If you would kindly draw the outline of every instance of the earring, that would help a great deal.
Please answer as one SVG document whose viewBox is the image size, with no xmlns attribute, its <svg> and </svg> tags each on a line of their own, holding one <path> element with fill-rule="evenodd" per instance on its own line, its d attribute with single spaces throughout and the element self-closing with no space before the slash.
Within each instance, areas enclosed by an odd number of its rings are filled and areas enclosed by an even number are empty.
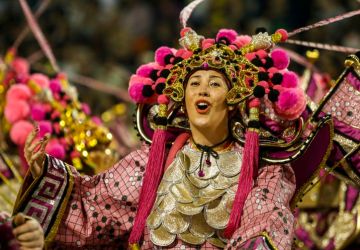
<svg viewBox="0 0 360 250">
<path fill-rule="evenodd" d="M 185 113 L 186 112 L 185 109 L 184 105 L 181 105 L 180 107 L 180 111 L 181 113 Z"/>
</svg>

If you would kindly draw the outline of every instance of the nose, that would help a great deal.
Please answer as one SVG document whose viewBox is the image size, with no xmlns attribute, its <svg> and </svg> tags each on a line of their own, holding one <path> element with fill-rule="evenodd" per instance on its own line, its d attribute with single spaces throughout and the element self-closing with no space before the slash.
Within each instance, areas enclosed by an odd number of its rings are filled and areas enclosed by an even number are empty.
<svg viewBox="0 0 360 250">
<path fill-rule="evenodd" d="M 200 86 L 199 93 L 198 91 L 199 96 L 209 97 L 210 95 L 209 91 L 209 87 L 207 83 L 208 82 L 202 82 Z"/>
<path fill-rule="evenodd" d="M 200 91 L 199 94 L 199 96 L 209 97 L 211 95 L 206 91 Z"/>
</svg>

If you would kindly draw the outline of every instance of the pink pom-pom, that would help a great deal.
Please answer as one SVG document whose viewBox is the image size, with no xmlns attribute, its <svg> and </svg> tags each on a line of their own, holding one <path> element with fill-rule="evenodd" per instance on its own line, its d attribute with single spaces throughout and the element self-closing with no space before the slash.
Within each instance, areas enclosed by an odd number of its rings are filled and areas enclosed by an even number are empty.
<svg viewBox="0 0 360 250">
<path fill-rule="evenodd" d="M 261 49 L 262 50 L 259 50 L 255 52 L 258 57 L 262 59 L 266 58 L 268 55 L 268 54 L 265 50 Z"/>
<path fill-rule="evenodd" d="M 234 44 L 239 48 L 241 48 L 245 45 L 249 44 L 250 43 L 252 38 L 250 36 L 246 35 L 240 35 L 239 37 L 238 35 L 233 43 Z"/>
<path fill-rule="evenodd" d="M 274 89 L 279 91 L 280 92 L 284 90 L 285 88 L 280 85 L 274 85 L 273 88 Z"/>
<path fill-rule="evenodd" d="M 285 111 L 291 108 L 297 103 L 298 99 L 298 97 L 295 92 L 287 90 L 284 90 L 284 91 L 280 93 L 278 100 L 277 105 L 278 106 L 280 111 Z"/>
<path fill-rule="evenodd" d="M 259 98 L 255 98 L 251 100 L 248 105 L 250 107 L 248 108 L 259 107 L 260 106 L 260 102 Z"/>
<path fill-rule="evenodd" d="M 166 82 L 166 78 L 162 77 L 161 77 L 156 80 L 154 85 L 152 85 L 153 89 L 155 89 L 155 86 L 159 83 L 165 83 Z"/>
<path fill-rule="evenodd" d="M 60 117 L 61 115 L 61 113 L 59 111 L 55 110 L 51 113 L 51 119 L 55 119 Z M 49 110 L 50 112 L 50 109 Z"/>
<path fill-rule="evenodd" d="M 20 120 L 27 118 L 27 117 L 30 113 L 30 109 L 29 105 L 26 101 L 22 100 L 18 100 L 18 101 L 9 102 L 5 107 L 4 114 L 8 122 L 12 124 Z"/>
<path fill-rule="evenodd" d="M 39 137 L 42 137 L 46 135 L 47 134 L 52 134 L 52 123 L 49 121 L 40 121 L 38 124 L 40 130 L 39 131 Z"/>
<path fill-rule="evenodd" d="M 281 84 L 283 87 L 290 88 L 294 88 L 298 86 L 298 78 L 297 74 L 291 71 L 288 71 L 283 73 L 283 79 Z"/>
<path fill-rule="evenodd" d="M 133 86 L 132 85 L 141 83 L 142 84 L 150 84 L 150 85 L 154 82 L 149 78 L 147 78 L 133 74 L 130 78 L 129 83 L 129 87 Z"/>
<path fill-rule="evenodd" d="M 221 39 L 225 38 L 228 42 L 228 44 L 229 44 L 233 43 L 236 39 L 237 35 L 237 32 L 235 30 L 229 29 L 220 29 L 216 36 L 216 40 L 218 43 Z"/>
<path fill-rule="evenodd" d="M 8 103 L 9 102 L 21 100 L 27 100 L 32 96 L 31 91 L 28 86 L 27 86 L 23 84 L 16 84 L 11 86 L 6 95 L 6 99 Z"/>
<path fill-rule="evenodd" d="M 180 49 L 176 51 L 175 55 L 176 57 L 180 57 L 184 59 L 186 59 L 192 56 L 193 53 L 191 53 L 193 52 L 185 49 Z"/>
<path fill-rule="evenodd" d="M 282 49 L 276 49 L 271 52 L 271 57 L 273 61 L 275 67 L 280 70 L 287 68 L 289 66 L 290 60 L 288 54 Z"/>
<path fill-rule="evenodd" d="M 82 103 L 81 106 L 82 110 L 86 115 L 90 115 L 91 111 L 91 110 L 88 104 L 84 103 Z"/>
<path fill-rule="evenodd" d="M 281 34 L 281 42 L 285 42 L 287 40 L 288 36 L 288 34 L 286 30 L 284 29 L 279 29 L 274 33 L 278 33 Z"/>
<path fill-rule="evenodd" d="M 169 103 L 169 99 L 168 96 L 167 96 L 163 94 L 158 96 L 157 101 L 159 104 L 167 104 Z"/>
<path fill-rule="evenodd" d="M 56 134 L 59 134 L 61 132 L 61 128 L 59 123 L 54 123 L 53 125 L 53 129 Z"/>
<path fill-rule="evenodd" d="M 143 97 L 142 92 L 144 84 L 140 83 L 135 83 L 130 86 L 128 91 L 131 98 L 135 103 L 142 103 L 144 100 L 144 95 Z"/>
<path fill-rule="evenodd" d="M 245 54 L 245 56 L 249 61 L 253 60 L 256 56 L 255 52 L 253 52 Z"/>
<path fill-rule="evenodd" d="M 272 67 L 266 70 L 268 71 L 268 72 L 273 74 L 279 72 L 279 69 L 275 68 L 276 67 Z"/>
<path fill-rule="evenodd" d="M 29 134 L 34 128 L 34 126 L 29 122 L 24 120 L 20 120 L 13 125 L 10 131 L 10 137 L 13 142 L 17 145 L 21 146 L 25 144 L 26 139 Z"/>
<path fill-rule="evenodd" d="M 276 112 L 279 116 L 289 120 L 293 120 L 298 118 L 302 113 L 304 110 L 306 106 L 306 100 L 304 92 L 299 88 L 290 88 L 288 89 L 283 89 L 279 96 L 278 101 L 275 106 L 275 110 Z"/>
<path fill-rule="evenodd" d="M 46 145 L 45 151 L 50 155 L 51 155 L 56 158 L 63 160 L 65 159 L 66 154 L 64 146 L 59 143 L 58 140 L 54 139 L 49 141 L 47 147 Z"/>
<path fill-rule="evenodd" d="M 229 48 L 234 51 L 238 49 L 239 48 L 235 45 L 231 44 L 230 46 L 229 44 Z"/>
<path fill-rule="evenodd" d="M 43 120 L 45 119 L 46 111 L 45 107 L 42 105 L 38 104 L 34 104 L 31 108 L 31 116 L 33 120 L 38 121 Z"/>
<path fill-rule="evenodd" d="M 136 70 L 136 74 L 139 76 L 144 77 L 149 77 L 151 72 L 155 69 L 159 67 L 156 63 L 149 63 L 147 64 L 142 65 Z"/>
<path fill-rule="evenodd" d="M 14 59 L 11 64 L 12 67 L 16 73 L 17 74 L 23 76 L 25 76 L 29 74 L 29 64 L 27 60 L 23 58 L 18 57 Z"/>
<path fill-rule="evenodd" d="M 97 116 L 93 116 L 91 119 L 94 123 L 100 126 L 101 124 L 102 126 L 102 120 Z"/>
<path fill-rule="evenodd" d="M 54 93 L 59 93 L 62 89 L 62 87 L 60 81 L 57 79 L 52 79 L 50 82 L 49 86 L 50 90 Z"/>
<path fill-rule="evenodd" d="M 261 81 L 256 84 L 265 88 L 265 89 L 269 88 L 269 83 L 266 81 Z"/>
<path fill-rule="evenodd" d="M 156 50 L 155 53 L 155 60 L 159 65 L 164 66 L 166 65 L 165 61 L 165 57 L 168 55 L 173 55 L 171 48 L 164 46 L 162 46 Z"/>
<path fill-rule="evenodd" d="M 49 82 L 50 84 L 49 78 L 45 75 L 40 73 L 36 73 L 31 75 L 30 80 L 32 80 L 36 83 L 42 88 L 45 89 L 43 88 L 48 88 L 49 86 Z"/>
<path fill-rule="evenodd" d="M 201 45 L 202 49 L 206 49 L 210 47 L 215 44 L 215 39 L 211 39 L 209 38 L 207 39 L 203 39 Z"/>
</svg>

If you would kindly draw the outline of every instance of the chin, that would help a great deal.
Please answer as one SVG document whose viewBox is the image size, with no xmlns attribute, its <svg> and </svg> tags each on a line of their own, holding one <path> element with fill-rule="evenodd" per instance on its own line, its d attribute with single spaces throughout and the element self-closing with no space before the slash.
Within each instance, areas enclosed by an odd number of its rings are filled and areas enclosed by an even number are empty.
<svg viewBox="0 0 360 250">
<path fill-rule="evenodd" d="M 200 129 L 200 128 L 203 129 L 215 128 L 216 126 L 216 124 L 212 121 L 204 117 L 205 118 L 199 118 L 194 121 L 191 122 L 193 126 Z"/>
</svg>

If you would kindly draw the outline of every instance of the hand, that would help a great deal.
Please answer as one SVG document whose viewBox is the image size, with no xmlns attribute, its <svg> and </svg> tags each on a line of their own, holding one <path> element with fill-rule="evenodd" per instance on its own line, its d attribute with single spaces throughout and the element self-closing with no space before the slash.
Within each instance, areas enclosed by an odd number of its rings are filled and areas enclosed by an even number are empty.
<svg viewBox="0 0 360 250">
<path fill-rule="evenodd" d="M 44 235 L 43 230 L 41 226 L 38 221 L 30 217 L 28 217 L 21 213 L 19 213 L 14 217 L 13 222 L 14 226 L 13 233 L 18 241 L 20 245 L 20 250 L 40 250 L 44 248 Z"/>
<path fill-rule="evenodd" d="M 39 131 L 39 127 L 36 127 L 29 135 L 25 143 L 24 152 L 25 158 L 29 166 L 33 178 L 36 178 L 40 176 L 43 164 L 45 157 L 45 148 L 48 142 L 49 136 L 50 138 L 49 134 L 45 135 L 44 137 L 37 141 L 36 142 L 34 141 Z"/>
</svg>

